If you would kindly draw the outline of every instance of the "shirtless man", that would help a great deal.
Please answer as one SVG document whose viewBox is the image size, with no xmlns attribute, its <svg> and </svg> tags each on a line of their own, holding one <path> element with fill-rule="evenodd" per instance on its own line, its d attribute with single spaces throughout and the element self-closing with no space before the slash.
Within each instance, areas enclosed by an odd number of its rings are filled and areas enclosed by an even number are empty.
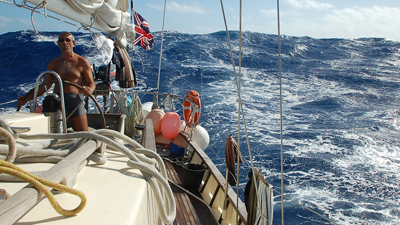
<svg viewBox="0 0 400 225">
<path fill-rule="evenodd" d="M 68 32 L 63 32 L 58 39 L 58 45 L 61 51 L 61 56 L 50 61 L 47 66 L 47 70 L 52 70 L 59 74 L 62 80 L 71 82 L 83 87 L 83 90 L 71 85 L 63 84 L 66 114 L 69 118 L 68 121 L 74 130 L 75 131 L 88 131 L 86 112 L 82 103 L 83 95 L 91 95 L 96 86 L 92 75 L 91 67 L 87 59 L 73 52 L 73 48 L 76 44 L 76 43 L 72 34 Z M 18 97 L 18 102 L 17 106 L 20 107 L 28 101 L 33 99 L 34 95 L 33 90 L 24 96 Z M 43 82 L 56 80 L 52 74 L 46 74 Z M 38 93 L 38 97 L 44 94 L 46 90 L 44 86 L 40 86 Z M 55 94 L 60 92 L 58 83 L 56 83 L 54 90 Z M 81 106 L 71 115 L 68 115 L 79 105 Z M 48 90 L 52 84 L 48 84 L 46 86 Z M 85 81 L 86 86 L 83 85 Z"/>
</svg>

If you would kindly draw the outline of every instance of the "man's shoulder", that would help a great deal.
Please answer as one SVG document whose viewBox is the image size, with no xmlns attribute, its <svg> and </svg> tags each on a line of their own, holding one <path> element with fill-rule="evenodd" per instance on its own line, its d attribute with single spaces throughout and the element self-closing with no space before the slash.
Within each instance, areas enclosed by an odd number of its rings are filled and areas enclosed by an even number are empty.
<svg viewBox="0 0 400 225">
<path fill-rule="evenodd" d="M 53 58 L 53 59 L 49 61 L 48 66 L 54 66 L 59 58 L 58 56 L 57 58 Z"/>
<path fill-rule="evenodd" d="M 76 59 L 84 60 L 88 60 L 86 58 L 80 55 L 75 53 L 75 56 L 78 58 Z"/>
<path fill-rule="evenodd" d="M 78 60 L 78 62 L 84 63 L 88 63 L 89 65 L 89 61 L 84 57 L 77 54 L 75 54 Z"/>
<path fill-rule="evenodd" d="M 85 69 L 91 68 L 89 61 L 84 57 L 76 54 L 77 60 L 77 65 L 83 67 Z"/>
</svg>

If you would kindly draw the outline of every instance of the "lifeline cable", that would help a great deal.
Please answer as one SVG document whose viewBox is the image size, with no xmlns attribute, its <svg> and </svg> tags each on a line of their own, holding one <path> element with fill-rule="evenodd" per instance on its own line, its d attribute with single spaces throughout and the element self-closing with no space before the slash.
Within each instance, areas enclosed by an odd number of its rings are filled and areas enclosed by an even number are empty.
<svg viewBox="0 0 400 225">
<path fill-rule="evenodd" d="M 1 103 L 0 104 L 1 105 L 3 105 L 11 103 L 18 101 L 19 100 L 12 100 L 7 102 Z"/>
</svg>

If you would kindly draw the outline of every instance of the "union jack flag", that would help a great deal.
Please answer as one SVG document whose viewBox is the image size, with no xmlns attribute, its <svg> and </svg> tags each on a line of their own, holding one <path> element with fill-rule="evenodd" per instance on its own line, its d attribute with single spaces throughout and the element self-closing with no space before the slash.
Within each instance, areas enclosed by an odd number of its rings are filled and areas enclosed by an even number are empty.
<svg viewBox="0 0 400 225">
<path fill-rule="evenodd" d="M 135 34 L 135 39 L 133 43 L 146 49 L 149 50 L 151 49 L 154 41 L 152 34 L 150 34 L 149 24 L 147 22 L 143 17 L 136 12 L 134 10 L 134 14 Z"/>
</svg>

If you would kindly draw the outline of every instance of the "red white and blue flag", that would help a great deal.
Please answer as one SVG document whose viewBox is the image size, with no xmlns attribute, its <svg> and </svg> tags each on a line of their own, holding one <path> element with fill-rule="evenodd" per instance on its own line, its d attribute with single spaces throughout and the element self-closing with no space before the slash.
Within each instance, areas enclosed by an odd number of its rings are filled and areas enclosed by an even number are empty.
<svg viewBox="0 0 400 225">
<path fill-rule="evenodd" d="M 149 50 L 151 49 L 154 41 L 152 34 L 150 34 L 149 24 L 147 22 L 143 17 L 136 12 L 134 10 L 134 14 L 135 34 L 135 38 L 133 42 L 133 43 L 146 49 Z"/>
</svg>

